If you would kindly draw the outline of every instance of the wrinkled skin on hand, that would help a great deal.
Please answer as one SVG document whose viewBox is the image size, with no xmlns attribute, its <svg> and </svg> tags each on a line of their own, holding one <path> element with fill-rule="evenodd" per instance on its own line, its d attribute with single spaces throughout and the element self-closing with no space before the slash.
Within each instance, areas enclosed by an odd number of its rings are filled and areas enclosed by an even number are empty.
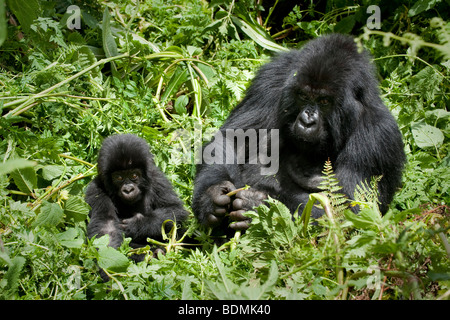
<svg viewBox="0 0 450 320">
<path fill-rule="evenodd" d="M 235 230 L 244 230 L 248 229 L 250 220 L 249 218 L 244 216 L 243 213 L 252 209 L 253 207 L 258 206 L 267 198 L 267 194 L 263 192 L 255 190 L 241 190 L 236 195 L 231 197 L 226 194 L 237 189 L 230 181 L 225 181 L 223 182 L 209 187 L 206 192 L 212 200 L 213 206 L 213 211 L 207 218 L 207 224 L 212 227 L 219 225 L 228 214 L 233 223 L 231 223 L 229 227 Z"/>
<path fill-rule="evenodd" d="M 234 210 L 230 212 L 230 218 L 235 222 L 229 225 L 231 229 L 238 230 L 244 230 L 248 229 L 251 219 L 243 215 L 243 213 L 250 210 L 255 207 L 260 205 L 267 198 L 267 194 L 263 192 L 257 190 L 253 190 L 244 190 L 240 191 L 236 194 L 235 199 L 232 204 L 232 210 Z"/>
<path fill-rule="evenodd" d="M 228 181 L 223 182 L 212 186 L 207 189 L 206 192 L 212 201 L 213 205 L 213 212 L 207 216 L 206 222 L 208 226 L 214 227 L 220 224 L 223 219 L 229 211 L 231 202 L 231 198 L 228 196 L 226 194 L 236 189 L 232 183 Z"/>
</svg>

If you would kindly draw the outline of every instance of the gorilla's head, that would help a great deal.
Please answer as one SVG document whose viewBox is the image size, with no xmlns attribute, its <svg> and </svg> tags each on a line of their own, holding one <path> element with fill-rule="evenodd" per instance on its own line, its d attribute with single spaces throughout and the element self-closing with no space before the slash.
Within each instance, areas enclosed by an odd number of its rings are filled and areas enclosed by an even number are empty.
<svg viewBox="0 0 450 320">
<path fill-rule="evenodd" d="M 356 45 L 352 37 L 334 34 L 317 39 L 306 44 L 301 50 L 296 52 L 293 64 L 295 68 L 287 79 L 279 107 L 279 127 L 290 140 L 292 145 L 304 149 L 314 147 L 314 152 L 337 152 L 354 129 L 363 111 L 366 99 L 378 99 L 377 84 L 373 71 L 367 72 L 367 65 L 370 65 L 368 56 L 366 52 L 359 53 Z"/>
<path fill-rule="evenodd" d="M 154 167 L 148 145 L 146 141 L 131 134 L 123 134 L 111 136 L 105 139 L 99 152 L 98 165 L 98 173 L 103 184 L 109 195 L 114 198 L 118 197 L 123 202 L 129 204 L 135 203 L 142 199 L 143 194 L 145 191 L 145 186 L 148 186 L 148 178 L 151 176 L 147 170 Z"/>
</svg>

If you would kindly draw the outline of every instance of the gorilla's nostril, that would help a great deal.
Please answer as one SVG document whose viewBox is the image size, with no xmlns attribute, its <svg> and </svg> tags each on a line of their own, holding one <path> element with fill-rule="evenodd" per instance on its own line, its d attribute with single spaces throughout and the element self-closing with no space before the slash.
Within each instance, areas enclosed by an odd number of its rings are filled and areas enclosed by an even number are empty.
<svg viewBox="0 0 450 320">
<path fill-rule="evenodd" d="M 126 194 L 129 194 L 133 192 L 135 189 L 133 186 L 126 186 L 123 188 L 123 192 Z"/>
<path fill-rule="evenodd" d="M 304 127 L 310 127 L 317 123 L 316 118 L 317 117 L 311 117 L 304 114 L 302 114 L 302 116 L 300 118 L 299 125 L 303 126 Z"/>
</svg>

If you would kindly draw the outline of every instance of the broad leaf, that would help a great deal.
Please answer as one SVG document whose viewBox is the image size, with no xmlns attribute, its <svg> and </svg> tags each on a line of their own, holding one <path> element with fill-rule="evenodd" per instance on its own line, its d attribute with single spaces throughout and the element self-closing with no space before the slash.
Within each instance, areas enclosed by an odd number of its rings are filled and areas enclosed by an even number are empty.
<svg viewBox="0 0 450 320">
<path fill-rule="evenodd" d="M 179 66 L 173 74 L 162 96 L 161 100 L 163 101 L 167 101 L 179 88 L 187 79 L 188 75 L 188 70 L 184 69 L 183 71 Z"/>
<path fill-rule="evenodd" d="M 84 242 L 84 238 L 78 237 L 79 235 L 76 229 L 72 228 L 70 228 L 66 231 L 56 235 L 56 237 L 61 245 L 66 247 L 69 248 L 81 248 Z"/>
<path fill-rule="evenodd" d="M 77 222 L 79 222 L 84 221 L 87 217 L 89 213 L 89 207 L 86 203 L 81 197 L 76 196 L 72 196 L 65 202 L 64 213 L 66 214 L 67 218 L 70 218 Z"/>
<path fill-rule="evenodd" d="M 186 114 L 186 107 L 189 101 L 189 99 L 186 95 L 182 95 L 178 97 L 175 102 L 174 107 L 177 113 L 178 114 L 183 115 L 181 114 Z"/>
<path fill-rule="evenodd" d="M 272 40 L 269 35 L 262 31 L 258 29 L 257 25 L 251 25 L 243 20 L 233 16 L 231 18 L 234 24 L 238 26 L 244 33 L 261 46 L 266 49 L 277 52 L 284 51 L 288 51 L 288 49 L 279 45 Z"/>
<path fill-rule="evenodd" d="M 49 227 L 58 225 L 63 219 L 64 213 L 63 209 L 56 203 L 51 203 L 47 201 L 43 201 L 43 203 L 40 209 L 40 212 L 33 224 L 34 227 L 41 226 Z"/>
<path fill-rule="evenodd" d="M 7 2 L 8 8 L 12 11 L 19 21 L 24 31 L 27 32 L 30 30 L 30 27 L 34 20 L 41 16 L 41 9 L 39 0 L 8 0 Z"/>
<path fill-rule="evenodd" d="M 64 171 L 64 167 L 60 165 L 47 165 L 42 168 L 42 177 L 46 180 L 51 181 L 57 178 L 60 178 Z"/>
<path fill-rule="evenodd" d="M 3 174 L 9 173 L 17 169 L 21 169 L 34 166 L 37 164 L 36 162 L 23 159 L 11 159 L 1 164 L 0 169 L 0 175 Z"/>
<path fill-rule="evenodd" d="M 432 8 L 438 3 L 442 1 L 440 0 L 417 0 L 419 1 L 415 1 L 414 5 L 409 9 L 408 14 L 409 17 L 412 17 L 417 15 L 424 11 L 430 10 Z"/>
<path fill-rule="evenodd" d="M 8 270 L 4 276 L 4 279 L 6 279 L 6 287 L 2 288 L 4 291 L 3 295 L 4 294 L 7 298 L 12 297 L 13 297 L 18 287 L 19 283 L 19 277 L 24 265 L 26 261 L 26 259 L 20 256 L 15 256 L 12 260 L 10 265 L 9 266 Z"/>
<path fill-rule="evenodd" d="M 99 257 L 98 262 L 99 266 L 103 269 L 110 270 L 116 272 L 125 272 L 128 267 L 130 261 L 128 260 L 126 256 L 115 249 L 111 247 L 104 247 L 99 249 Z"/>
<path fill-rule="evenodd" d="M 7 37 L 7 26 L 6 21 L 5 4 L 4 0 L 0 0 L 0 47 L 6 39 Z"/>
<path fill-rule="evenodd" d="M 29 167 L 25 167 L 25 168 L 15 170 L 10 173 L 10 174 L 19 190 L 27 194 L 29 194 L 33 193 L 33 191 L 37 186 L 37 178 L 36 173 L 34 169 Z"/>
<path fill-rule="evenodd" d="M 112 57 L 118 55 L 118 51 L 116 43 L 111 31 L 110 20 L 110 14 L 108 8 L 106 7 L 104 11 L 103 18 L 102 28 L 102 32 L 103 48 L 107 57 Z"/>
<path fill-rule="evenodd" d="M 412 124 L 411 128 L 414 139 L 418 147 L 423 148 L 433 147 L 437 147 L 441 146 L 444 140 L 444 136 L 441 130 L 435 127 L 429 125 L 423 122 L 417 122 Z"/>
</svg>

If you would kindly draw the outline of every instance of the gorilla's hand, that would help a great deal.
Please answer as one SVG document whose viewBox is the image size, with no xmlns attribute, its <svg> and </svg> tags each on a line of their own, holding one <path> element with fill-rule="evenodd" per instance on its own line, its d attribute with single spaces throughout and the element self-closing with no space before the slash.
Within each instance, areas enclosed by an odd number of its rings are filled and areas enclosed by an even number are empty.
<svg viewBox="0 0 450 320">
<path fill-rule="evenodd" d="M 236 195 L 236 199 L 233 201 L 232 206 L 233 211 L 230 214 L 230 218 L 236 222 L 232 223 L 229 227 L 235 230 L 244 230 L 248 229 L 250 220 L 249 218 L 244 216 L 243 213 L 250 210 L 254 207 L 259 206 L 267 198 L 267 194 L 261 191 L 255 190 L 245 190 L 239 191 Z"/>
<path fill-rule="evenodd" d="M 144 216 L 140 213 L 136 213 L 133 217 L 121 220 L 121 222 L 119 226 L 125 234 L 126 237 L 130 237 L 135 236 L 138 234 L 140 234 L 139 230 L 141 225 L 142 225 L 144 218 Z"/>
<path fill-rule="evenodd" d="M 207 225 L 213 227 L 219 225 L 225 216 L 229 212 L 231 200 L 232 199 L 228 196 L 226 194 L 236 189 L 236 187 L 229 181 L 224 181 L 218 184 L 213 185 L 206 190 L 206 193 L 211 200 L 213 207 L 213 211 L 206 217 L 206 221 Z"/>
</svg>

